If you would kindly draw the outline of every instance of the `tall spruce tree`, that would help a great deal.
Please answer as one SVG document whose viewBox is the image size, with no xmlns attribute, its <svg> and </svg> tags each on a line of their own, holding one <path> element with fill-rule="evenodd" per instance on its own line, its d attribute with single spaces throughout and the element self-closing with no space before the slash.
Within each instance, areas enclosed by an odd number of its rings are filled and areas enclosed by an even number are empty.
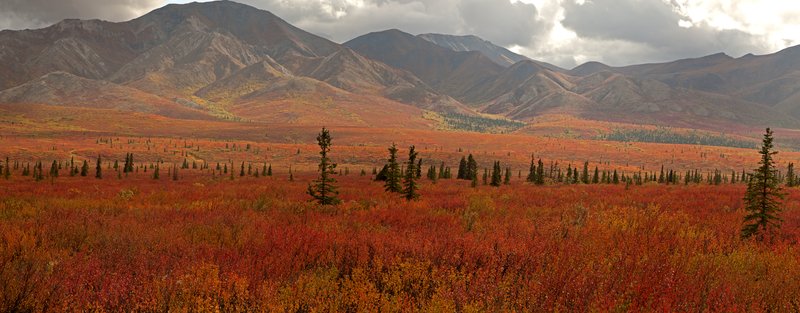
<svg viewBox="0 0 800 313">
<path fill-rule="evenodd" d="M 500 186 L 502 182 L 502 173 L 501 166 L 499 161 L 495 161 L 493 165 L 493 167 L 491 175 L 491 181 L 490 185 L 496 187 Z"/>
<path fill-rule="evenodd" d="M 778 153 L 773 150 L 773 132 L 767 127 L 763 140 L 761 149 L 758 153 L 762 155 L 758 167 L 750 174 L 750 178 L 744 199 L 745 203 L 745 210 L 747 214 L 744 219 L 745 224 L 741 231 L 741 237 L 746 238 L 755 237 L 757 240 L 762 241 L 770 238 L 779 228 L 782 221 L 779 215 L 782 210 L 781 206 L 784 195 L 781 189 L 779 180 L 775 166 L 773 156 Z"/>
<path fill-rule="evenodd" d="M 419 194 L 417 192 L 418 188 L 416 180 L 417 178 L 417 168 L 416 170 L 417 163 L 416 161 L 418 153 L 415 151 L 415 147 L 412 145 L 409 149 L 409 154 L 403 186 L 402 194 L 405 199 L 409 201 L 415 200 L 419 198 Z"/>
<path fill-rule="evenodd" d="M 397 160 L 397 153 L 398 149 L 394 143 L 388 149 L 389 153 L 389 157 L 388 162 L 386 166 L 387 171 L 386 171 L 384 188 L 388 192 L 393 192 L 398 193 L 402 191 L 401 180 L 401 170 L 399 164 Z"/>
<path fill-rule="evenodd" d="M 336 167 L 336 163 L 332 163 L 328 155 L 331 145 L 331 137 L 328 130 L 323 127 L 321 132 L 317 137 L 317 141 L 320 148 L 320 160 L 319 167 L 320 177 L 312 183 L 308 184 L 308 194 L 321 205 L 334 205 L 341 202 L 337 197 L 338 193 L 337 188 L 334 184 L 336 181 L 333 177 Z"/>
</svg>

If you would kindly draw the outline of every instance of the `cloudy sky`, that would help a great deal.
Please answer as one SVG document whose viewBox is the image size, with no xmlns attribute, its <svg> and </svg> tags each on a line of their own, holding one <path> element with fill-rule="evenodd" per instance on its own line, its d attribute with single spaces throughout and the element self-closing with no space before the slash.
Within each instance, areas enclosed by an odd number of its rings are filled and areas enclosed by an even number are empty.
<svg viewBox="0 0 800 313">
<path fill-rule="evenodd" d="M 666 61 L 723 52 L 735 57 L 749 53 L 762 54 L 774 52 L 789 46 L 800 44 L 800 1 L 792 0 L 239 0 L 256 7 L 271 11 L 299 27 L 338 42 L 343 42 L 365 33 L 393 28 L 415 34 L 432 32 L 454 34 L 474 34 L 519 53 L 568 68 L 587 61 L 599 61 L 613 65 Z M 113 21 L 127 20 L 169 3 L 187 2 L 178 0 L 0 0 L 0 29 L 18 29 L 42 27 L 66 18 L 97 18 Z"/>
</svg>

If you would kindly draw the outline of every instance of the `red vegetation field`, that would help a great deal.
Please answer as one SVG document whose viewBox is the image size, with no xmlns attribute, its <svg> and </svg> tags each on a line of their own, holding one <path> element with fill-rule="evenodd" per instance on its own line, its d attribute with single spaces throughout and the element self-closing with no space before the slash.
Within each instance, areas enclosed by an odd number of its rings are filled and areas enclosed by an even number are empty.
<svg viewBox="0 0 800 313">
<path fill-rule="evenodd" d="M 453 180 L 422 183 L 421 200 L 409 203 L 383 191 L 381 183 L 372 182 L 370 176 L 338 176 L 343 204 L 337 207 L 318 207 L 304 193 L 310 173 L 290 183 L 283 177 L 216 179 L 186 169 L 179 181 L 154 180 L 141 173 L 125 178 L 58 177 L 53 184 L 16 176 L 0 184 L 0 311 L 511 311 L 797 311 L 800 306 L 800 253 L 795 246 L 800 234 L 800 191 L 792 190 L 787 199 L 781 238 L 769 245 L 740 240 L 743 185 L 703 186 L 637 186 L 607 185 L 531 186 L 514 179 L 510 186 L 469 188 L 469 182 Z"/>
<path fill-rule="evenodd" d="M 533 185 L 523 182 L 532 156 L 573 169 L 588 161 L 589 169 L 658 172 L 662 165 L 681 174 L 688 170 L 738 172 L 756 167 L 756 150 L 684 145 L 610 142 L 517 135 L 496 135 L 387 128 L 331 127 L 334 145 L 331 158 L 351 174 L 337 177 L 343 203 L 335 207 L 318 207 L 305 192 L 320 156 L 313 140 L 320 128 L 305 126 L 119 118 L 119 122 L 102 124 L 101 116 L 65 110 L 58 121 L 31 114 L 0 126 L 0 158 L 19 164 L 8 180 L 0 179 L 0 311 L 466 311 L 800 311 L 800 222 L 800 190 L 789 189 L 780 234 L 772 244 L 743 241 L 739 235 L 743 218 L 744 184 L 671 186 L 648 183 L 641 185 Z M 402 159 L 411 143 L 417 146 L 425 168 L 445 162 L 455 177 L 460 157 L 473 153 L 481 169 L 498 160 L 512 169 L 511 186 L 470 188 L 470 181 L 443 179 L 434 184 L 423 177 L 420 201 L 410 202 L 383 191 L 382 183 L 372 181 L 372 168 L 384 165 L 390 143 L 397 142 Z M 47 170 L 54 160 L 65 165 L 58 177 L 38 181 L 20 174 L 21 167 L 41 160 Z M 120 176 L 108 166 L 133 152 L 136 172 Z M 242 162 L 258 170 L 271 163 L 274 177 L 238 176 Z M 73 158 L 79 167 L 86 159 L 90 164 L 88 177 L 69 177 L 67 162 Z M 800 153 L 778 150 L 778 169 L 800 158 Z M 170 179 L 171 166 L 197 162 L 201 169 L 181 169 L 177 182 Z M 103 156 L 103 180 L 93 178 L 97 155 Z M 153 180 L 151 164 L 160 164 L 160 180 Z M 215 170 L 217 162 L 229 168 L 227 174 Z M 288 181 L 290 165 L 296 180 Z"/>
</svg>

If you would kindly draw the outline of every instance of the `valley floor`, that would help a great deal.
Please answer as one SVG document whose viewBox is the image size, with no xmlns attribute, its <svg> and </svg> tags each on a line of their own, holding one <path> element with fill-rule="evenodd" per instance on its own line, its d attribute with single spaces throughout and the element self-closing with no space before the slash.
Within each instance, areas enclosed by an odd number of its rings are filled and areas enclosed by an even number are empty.
<svg viewBox="0 0 800 313">
<path fill-rule="evenodd" d="M 743 186 L 585 185 L 533 186 L 514 178 L 508 186 L 471 188 L 468 181 L 442 179 L 435 184 L 423 179 L 420 201 L 408 202 L 388 192 L 369 175 L 336 176 L 344 204 L 324 208 L 310 202 L 305 190 L 312 173 L 298 174 L 292 183 L 285 177 L 213 177 L 201 170 L 182 170 L 180 180 L 152 179 L 151 174 L 133 173 L 126 177 L 63 177 L 36 182 L 28 177 L 15 176 L 0 183 L 0 311 L 13 311 L 454 311 L 796 311 L 800 305 L 800 253 L 795 246 L 800 235 L 800 190 L 789 190 L 781 234 L 772 245 L 740 240 Z"/>
<path fill-rule="evenodd" d="M 9 180 L 0 178 L 0 304 L 0 311 L 535 311 L 797 311 L 800 307 L 800 251 L 796 249 L 800 233 L 800 189 L 788 189 L 780 235 L 770 244 L 740 240 L 744 185 L 727 183 L 731 173 L 754 168 L 759 154 L 753 149 L 670 144 L 617 142 L 511 134 L 485 134 L 414 129 L 330 127 L 334 145 L 330 155 L 343 174 L 337 176 L 342 205 L 324 208 L 309 201 L 306 184 L 315 178 L 319 148 L 312 144 L 319 128 L 293 125 L 120 119 L 112 125 L 66 117 L 73 126 L 22 119 L 0 125 L 0 158 L 8 157 L 14 168 Z M 680 184 L 562 184 L 549 180 L 541 187 L 525 182 L 532 156 L 562 170 L 584 168 L 630 175 L 637 173 L 659 174 L 661 166 L 680 175 L 694 169 L 705 177 L 717 170 L 725 176 L 722 185 Z M 383 190 L 383 183 L 373 181 L 373 169 L 380 170 L 392 142 L 397 143 L 403 161 L 409 145 L 416 145 L 424 164 L 420 201 L 408 202 Z M 455 178 L 459 159 L 471 153 L 482 170 L 496 160 L 511 169 L 510 185 L 470 187 L 470 181 L 443 178 L 435 183 L 425 178 L 425 169 L 445 163 Z M 44 175 L 41 182 L 20 174 L 23 168 L 43 162 Z M 800 153 L 781 151 L 776 158 L 779 170 L 800 158 Z M 121 168 L 127 155 L 133 154 L 135 171 L 125 175 L 113 169 L 114 162 Z M 87 161 L 88 176 L 69 176 L 72 160 L 77 168 Z M 103 179 L 94 178 L 97 156 L 101 156 Z M 62 166 L 57 178 L 47 174 L 53 161 Z M 254 177 L 269 165 L 274 175 Z M 160 167 L 160 179 L 153 179 L 154 166 Z M 172 168 L 179 168 L 178 180 L 172 180 Z"/>
</svg>

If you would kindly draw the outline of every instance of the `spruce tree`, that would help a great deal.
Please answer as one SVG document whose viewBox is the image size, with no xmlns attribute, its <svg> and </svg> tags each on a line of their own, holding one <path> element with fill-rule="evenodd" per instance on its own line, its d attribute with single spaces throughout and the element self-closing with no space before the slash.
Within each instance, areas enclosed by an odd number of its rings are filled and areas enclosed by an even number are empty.
<svg viewBox="0 0 800 313">
<path fill-rule="evenodd" d="M 794 187 L 795 185 L 796 179 L 794 171 L 794 165 L 793 163 L 789 163 L 787 168 L 786 179 L 786 186 L 789 187 Z"/>
<path fill-rule="evenodd" d="M 428 170 L 427 173 L 427 178 L 430 180 L 435 182 L 437 179 L 438 178 L 435 165 L 431 165 Z"/>
<path fill-rule="evenodd" d="M 375 181 L 387 181 L 388 177 L 388 164 L 386 165 L 384 165 L 380 171 L 375 174 Z"/>
<path fill-rule="evenodd" d="M 416 164 L 417 153 L 413 144 L 409 149 L 409 154 L 405 176 L 403 184 L 403 188 L 402 193 L 404 198 L 409 201 L 415 200 L 419 198 L 419 194 L 417 192 L 418 188 L 416 180 L 417 174 Z"/>
<path fill-rule="evenodd" d="M 101 161 L 102 163 L 101 157 L 102 156 L 98 155 L 96 166 L 96 171 L 95 178 L 100 179 L 102 179 L 102 166 Z"/>
<path fill-rule="evenodd" d="M 159 180 L 160 178 L 159 170 L 159 166 L 157 164 L 154 169 L 153 175 L 153 179 L 155 180 Z"/>
<path fill-rule="evenodd" d="M 10 179 L 11 173 L 11 165 L 7 156 L 4 170 L 3 174 L 5 179 L 7 180 Z"/>
<path fill-rule="evenodd" d="M 394 192 L 398 193 L 402 191 L 401 182 L 400 183 L 401 176 L 401 172 L 400 167 L 397 161 L 397 152 L 398 150 L 394 142 L 391 147 L 388 148 L 389 154 L 388 164 L 387 162 L 386 169 L 387 169 L 385 178 L 386 178 L 384 186 L 387 192 Z"/>
<path fill-rule="evenodd" d="M 536 182 L 537 178 L 536 164 L 533 156 L 532 154 L 529 169 L 529 173 L 526 180 L 532 183 Z"/>
<path fill-rule="evenodd" d="M 466 159 L 463 155 L 459 163 L 459 166 L 457 174 L 457 179 L 470 179 L 467 175 L 467 163 Z"/>
<path fill-rule="evenodd" d="M 589 184 L 589 176 L 588 161 L 585 161 L 583 168 L 583 171 L 581 175 L 581 183 L 585 184 Z"/>
<path fill-rule="evenodd" d="M 80 176 L 84 177 L 88 175 L 89 166 L 87 160 L 84 160 L 82 167 L 81 165 Z"/>
<path fill-rule="evenodd" d="M 470 179 L 474 177 L 477 177 L 478 173 L 478 165 L 472 154 L 469 154 L 467 158 L 467 174 L 468 178 L 466 179 Z"/>
<path fill-rule="evenodd" d="M 599 170 L 597 166 L 596 166 L 594 170 L 594 173 L 592 179 L 592 184 L 598 184 L 599 182 L 600 177 L 599 176 Z"/>
<path fill-rule="evenodd" d="M 743 238 L 755 237 L 759 241 L 770 238 L 773 233 L 780 227 L 781 219 L 778 214 L 783 210 L 780 207 L 784 195 L 779 184 L 779 181 L 775 167 L 773 157 L 777 152 L 773 150 L 773 132 L 767 127 L 763 140 L 760 152 L 761 156 L 759 163 L 759 167 L 754 170 L 750 177 L 744 199 L 745 203 L 745 210 L 747 214 L 744 219 L 745 224 L 742 229 L 741 234 Z"/>
<path fill-rule="evenodd" d="M 478 184 L 478 182 L 477 175 L 473 176 L 473 177 L 471 181 L 471 187 L 476 188 L 477 188 Z"/>
<path fill-rule="evenodd" d="M 536 177 L 535 184 L 538 185 L 543 185 L 544 183 L 544 168 L 543 163 L 541 159 L 539 159 L 536 173 Z"/>
<path fill-rule="evenodd" d="M 509 185 L 510 183 L 512 173 L 511 172 L 511 168 L 506 168 L 504 179 L 503 183 L 506 185 Z"/>
<path fill-rule="evenodd" d="M 55 178 L 59 176 L 59 169 L 58 162 L 55 160 L 54 160 L 51 165 L 50 170 L 50 176 L 51 178 Z"/>
<path fill-rule="evenodd" d="M 39 181 L 44 180 L 43 167 L 43 165 L 41 161 L 39 161 L 37 166 L 38 168 L 36 176 L 36 180 Z"/>
<path fill-rule="evenodd" d="M 502 178 L 501 166 L 499 161 L 495 161 L 493 165 L 493 167 L 491 175 L 491 181 L 490 185 L 496 187 L 500 186 L 502 181 L 501 182 Z"/>
<path fill-rule="evenodd" d="M 321 205 L 334 205 L 341 202 L 337 197 L 338 194 L 337 187 L 333 184 L 337 181 L 332 177 L 335 173 L 336 163 L 332 163 L 328 155 L 331 145 L 331 137 L 328 130 L 324 126 L 317 137 L 317 141 L 320 148 L 320 161 L 318 169 L 320 173 L 320 177 L 312 183 L 309 184 L 307 191 L 309 195 Z"/>
</svg>

